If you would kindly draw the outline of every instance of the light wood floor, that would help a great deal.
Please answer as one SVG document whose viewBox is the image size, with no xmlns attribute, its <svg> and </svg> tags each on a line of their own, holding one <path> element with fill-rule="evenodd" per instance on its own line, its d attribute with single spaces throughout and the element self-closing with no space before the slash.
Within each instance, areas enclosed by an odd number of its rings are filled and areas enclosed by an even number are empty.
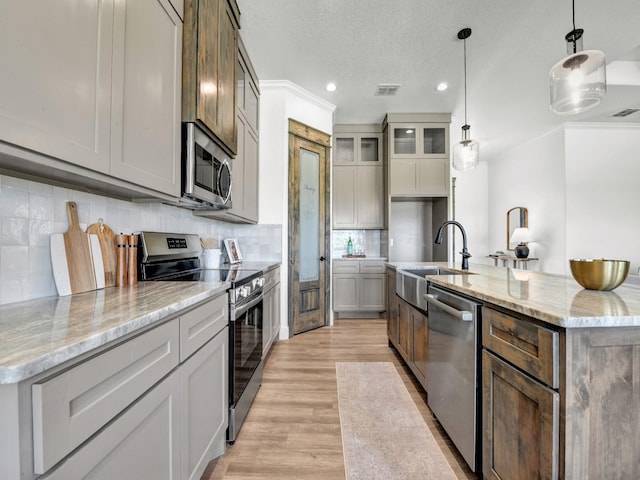
<svg viewBox="0 0 640 480">
<path fill-rule="evenodd" d="M 225 455 L 210 463 L 201 480 L 229 480 L 278 479 L 314 480 L 345 479 L 344 466 L 336 383 L 335 361 L 384 361 L 393 362 L 418 408 L 459 479 L 476 479 L 428 409 L 424 392 L 394 350 L 388 347 L 385 320 L 370 320 L 340 319 L 331 327 L 326 327 L 305 333 L 275 344 L 265 364 L 263 383 L 234 445 L 228 447 Z"/>
</svg>

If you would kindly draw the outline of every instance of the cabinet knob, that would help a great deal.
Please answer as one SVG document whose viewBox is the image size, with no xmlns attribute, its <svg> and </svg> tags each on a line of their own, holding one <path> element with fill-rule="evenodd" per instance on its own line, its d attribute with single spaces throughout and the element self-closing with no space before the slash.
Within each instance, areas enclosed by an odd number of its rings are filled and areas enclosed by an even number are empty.
<svg viewBox="0 0 640 480">
<path fill-rule="evenodd" d="M 322 255 L 320 258 L 320 261 L 324 261 L 325 259 L 324 255 L 323 257 Z"/>
</svg>

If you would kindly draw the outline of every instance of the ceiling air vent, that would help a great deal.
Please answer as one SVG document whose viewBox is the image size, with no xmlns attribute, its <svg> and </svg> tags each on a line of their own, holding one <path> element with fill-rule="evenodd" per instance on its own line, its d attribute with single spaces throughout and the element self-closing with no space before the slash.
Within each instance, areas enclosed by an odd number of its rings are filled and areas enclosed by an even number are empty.
<svg viewBox="0 0 640 480">
<path fill-rule="evenodd" d="M 615 117 L 626 117 L 639 111 L 640 111 L 640 109 L 636 108 L 628 108 L 630 109 L 625 109 L 616 113 L 611 116 Z"/>
<path fill-rule="evenodd" d="M 375 94 L 377 96 L 392 96 L 397 94 L 399 89 L 402 86 L 399 84 L 378 84 Z"/>
</svg>

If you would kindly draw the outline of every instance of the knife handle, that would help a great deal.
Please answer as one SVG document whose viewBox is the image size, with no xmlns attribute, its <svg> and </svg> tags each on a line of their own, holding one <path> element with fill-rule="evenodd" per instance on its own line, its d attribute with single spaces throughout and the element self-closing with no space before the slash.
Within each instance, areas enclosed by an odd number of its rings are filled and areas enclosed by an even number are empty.
<svg viewBox="0 0 640 480">
<path fill-rule="evenodd" d="M 121 235 L 116 235 L 116 274 L 116 287 L 121 287 L 127 285 L 127 260 L 128 240 L 127 235 L 119 234 Z"/>
<path fill-rule="evenodd" d="M 128 261 L 127 276 L 129 285 L 133 285 L 137 283 L 137 259 L 138 237 L 137 235 L 128 235 Z"/>
</svg>

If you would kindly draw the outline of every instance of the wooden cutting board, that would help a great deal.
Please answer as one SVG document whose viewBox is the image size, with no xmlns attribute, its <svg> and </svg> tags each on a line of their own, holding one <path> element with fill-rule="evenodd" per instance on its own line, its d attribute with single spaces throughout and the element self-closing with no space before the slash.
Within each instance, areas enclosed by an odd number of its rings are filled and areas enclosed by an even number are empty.
<svg viewBox="0 0 640 480">
<path fill-rule="evenodd" d="M 52 234 L 51 239 L 51 249 L 53 270 L 57 288 L 60 295 L 86 292 L 97 289 L 94 265 L 94 258 L 91 251 L 91 243 L 89 234 L 80 229 L 78 218 L 76 202 L 67 202 L 67 210 L 69 221 L 69 230 L 63 234 Z"/>
<path fill-rule="evenodd" d="M 115 234 L 113 230 L 100 219 L 98 223 L 90 225 L 87 229 L 87 233 L 96 235 L 99 241 L 102 257 L 102 261 L 104 272 L 104 285 L 107 287 L 115 285 L 116 257 L 116 253 Z"/>
</svg>

